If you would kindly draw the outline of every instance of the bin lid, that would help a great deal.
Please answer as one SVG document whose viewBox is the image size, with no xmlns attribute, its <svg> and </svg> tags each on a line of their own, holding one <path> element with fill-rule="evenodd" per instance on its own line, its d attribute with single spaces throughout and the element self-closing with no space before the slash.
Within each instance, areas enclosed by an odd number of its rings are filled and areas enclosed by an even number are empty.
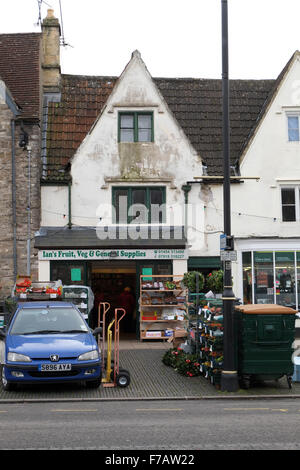
<svg viewBox="0 0 300 470">
<path fill-rule="evenodd" d="M 244 305 L 240 305 L 235 307 L 235 309 L 242 312 L 242 313 L 249 314 L 273 314 L 271 315 L 278 314 L 296 314 L 298 311 L 291 308 L 275 304 L 248 304 Z"/>
</svg>

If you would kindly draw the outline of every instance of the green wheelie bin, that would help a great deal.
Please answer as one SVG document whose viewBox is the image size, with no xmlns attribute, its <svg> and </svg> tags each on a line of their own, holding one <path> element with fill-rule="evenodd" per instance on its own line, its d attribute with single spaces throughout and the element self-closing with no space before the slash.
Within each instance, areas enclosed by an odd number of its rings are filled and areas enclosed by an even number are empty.
<svg viewBox="0 0 300 470">
<path fill-rule="evenodd" d="M 248 304 L 246 305 L 240 305 L 235 307 L 235 320 L 237 339 L 237 352 L 238 374 L 241 387 L 248 389 L 253 382 L 272 380 L 277 380 L 284 376 L 288 377 L 287 378 L 288 387 L 291 388 L 291 380 L 294 370 L 294 365 L 292 360 L 293 348 L 293 344 L 295 337 L 295 315 L 297 311 L 291 308 L 273 304 Z"/>
</svg>

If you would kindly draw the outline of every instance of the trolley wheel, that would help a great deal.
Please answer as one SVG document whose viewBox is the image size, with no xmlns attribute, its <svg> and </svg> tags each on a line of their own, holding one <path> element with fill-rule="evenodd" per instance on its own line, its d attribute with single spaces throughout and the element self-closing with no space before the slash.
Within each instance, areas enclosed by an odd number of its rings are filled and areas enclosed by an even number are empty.
<svg viewBox="0 0 300 470">
<path fill-rule="evenodd" d="M 127 387 L 130 383 L 130 375 L 128 371 L 123 369 L 120 369 L 119 372 L 120 373 L 116 375 L 116 385 L 123 388 Z"/>
</svg>

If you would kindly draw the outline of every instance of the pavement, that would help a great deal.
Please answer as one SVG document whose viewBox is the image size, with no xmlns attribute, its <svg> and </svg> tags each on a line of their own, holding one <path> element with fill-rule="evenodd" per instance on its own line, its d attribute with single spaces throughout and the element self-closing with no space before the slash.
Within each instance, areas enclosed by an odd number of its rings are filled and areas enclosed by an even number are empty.
<svg viewBox="0 0 300 470">
<path fill-rule="evenodd" d="M 164 352 L 172 346 L 168 343 L 149 341 L 142 342 L 132 340 L 120 342 L 120 367 L 130 372 L 131 382 L 129 386 L 125 388 L 115 387 L 107 388 L 102 385 L 97 389 L 88 389 L 81 385 L 76 384 L 32 386 L 28 385 L 11 392 L 5 392 L 0 384 L 0 403 L 12 403 L 44 401 L 87 401 L 170 400 L 240 399 L 271 398 L 300 398 L 300 383 L 293 382 L 290 390 L 285 377 L 277 381 L 264 382 L 246 390 L 241 389 L 236 392 L 223 392 L 218 389 L 202 376 L 190 377 L 182 376 L 172 368 L 163 364 L 162 359 Z"/>
</svg>

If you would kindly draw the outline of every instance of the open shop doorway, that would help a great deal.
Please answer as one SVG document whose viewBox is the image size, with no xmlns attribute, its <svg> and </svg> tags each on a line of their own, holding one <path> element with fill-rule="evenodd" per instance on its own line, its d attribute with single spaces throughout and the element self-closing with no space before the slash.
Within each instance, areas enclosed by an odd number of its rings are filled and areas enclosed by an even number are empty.
<svg viewBox="0 0 300 470">
<path fill-rule="evenodd" d="M 113 317 L 115 309 L 121 307 L 126 310 L 126 314 L 120 324 L 120 329 L 121 339 L 135 339 L 136 333 L 136 266 L 134 261 L 123 262 L 113 261 L 105 262 L 93 262 L 91 268 L 91 285 L 95 298 L 94 303 L 94 307 L 91 318 L 92 327 L 95 327 L 97 323 L 98 308 L 99 302 L 108 302 L 111 308 L 106 317 L 107 324 Z"/>
</svg>

